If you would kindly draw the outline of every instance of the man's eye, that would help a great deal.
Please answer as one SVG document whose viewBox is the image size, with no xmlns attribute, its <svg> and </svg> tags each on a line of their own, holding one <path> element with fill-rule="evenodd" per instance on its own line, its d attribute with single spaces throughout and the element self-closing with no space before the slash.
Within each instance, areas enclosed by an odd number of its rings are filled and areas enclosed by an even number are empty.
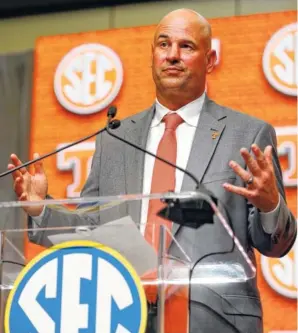
<svg viewBox="0 0 298 333">
<path fill-rule="evenodd" d="M 184 48 L 188 49 L 192 49 L 191 45 L 187 44 L 182 44 L 181 47 Z"/>
<path fill-rule="evenodd" d="M 168 45 L 167 42 L 161 42 L 160 45 L 162 47 L 166 47 Z"/>
</svg>

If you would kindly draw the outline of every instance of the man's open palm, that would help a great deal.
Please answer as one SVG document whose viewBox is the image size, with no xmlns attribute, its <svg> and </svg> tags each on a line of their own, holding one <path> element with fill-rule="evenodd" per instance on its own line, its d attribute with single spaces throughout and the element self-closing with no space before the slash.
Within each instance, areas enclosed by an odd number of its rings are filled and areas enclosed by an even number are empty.
<svg viewBox="0 0 298 333">
<path fill-rule="evenodd" d="M 13 178 L 14 182 L 14 190 L 17 196 L 18 200 L 23 201 L 33 201 L 44 200 L 48 189 L 48 185 L 47 178 L 43 169 L 42 163 L 43 162 L 39 161 L 34 164 L 34 173 L 30 174 L 26 168 L 22 168 L 12 173 Z M 32 216 L 36 216 L 41 214 L 43 207 L 41 206 L 33 206 L 24 208 L 27 213 Z M 8 169 L 11 169 L 22 164 L 22 163 L 15 154 L 11 154 L 11 162 L 8 166 Z M 34 154 L 33 159 L 40 157 L 38 154 Z"/>
</svg>

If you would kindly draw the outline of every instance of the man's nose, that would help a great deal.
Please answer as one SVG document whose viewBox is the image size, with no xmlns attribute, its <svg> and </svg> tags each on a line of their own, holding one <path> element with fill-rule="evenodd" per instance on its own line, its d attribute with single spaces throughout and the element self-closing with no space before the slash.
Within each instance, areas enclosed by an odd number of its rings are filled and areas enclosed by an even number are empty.
<svg viewBox="0 0 298 333">
<path fill-rule="evenodd" d="M 176 62 L 180 60 L 180 52 L 179 48 L 176 44 L 172 44 L 170 48 L 168 48 L 167 59 L 170 62 Z"/>
</svg>

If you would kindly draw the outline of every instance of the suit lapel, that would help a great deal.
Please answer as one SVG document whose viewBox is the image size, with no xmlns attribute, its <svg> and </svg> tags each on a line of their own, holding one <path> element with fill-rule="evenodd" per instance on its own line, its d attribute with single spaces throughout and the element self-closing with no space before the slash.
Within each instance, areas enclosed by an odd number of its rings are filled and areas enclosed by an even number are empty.
<svg viewBox="0 0 298 333">
<path fill-rule="evenodd" d="M 221 108 L 211 101 L 210 101 L 206 95 L 205 101 L 200 116 L 187 165 L 187 170 L 195 175 L 200 182 L 201 182 L 211 161 L 217 145 L 221 138 L 225 125 L 218 121 L 227 116 L 222 112 Z M 185 174 L 182 185 L 181 192 L 186 191 L 195 190 L 195 185 L 192 179 L 191 179 Z M 179 224 L 174 224 L 173 229 L 173 235 L 179 230 Z"/>
<path fill-rule="evenodd" d="M 138 194 L 142 193 L 143 187 L 144 162 L 146 154 L 128 145 L 125 145 L 125 150 L 124 154 L 125 158 L 126 190 L 128 194 Z M 141 113 L 130 119 L 124 134 L 126 140 L 144 149 L 146 148 L 147 139 L 151 122 L 154 112 L 154 105 L 151 108 Z M 135 222 L 139 223 L 140 221 L 141 201 L 139 200 L 129 202 L 129 214 Z"/>
</svg>

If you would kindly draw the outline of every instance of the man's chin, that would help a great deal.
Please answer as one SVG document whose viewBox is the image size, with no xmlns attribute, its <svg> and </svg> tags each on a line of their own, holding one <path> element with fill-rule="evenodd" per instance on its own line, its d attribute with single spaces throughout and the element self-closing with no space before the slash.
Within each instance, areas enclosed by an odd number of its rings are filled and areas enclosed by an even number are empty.
<svg viewBox="0 0 298 333">
<path fill-rule="evenodd" d="M 163 89 L 170 89 L 177 90 L 182 88 L 183 87 L 183 83 L 182 80 L 171 78 L 166 78 L 168 79 L 164 79 L 161 81 L 161 85 Z"/>
</svg>

